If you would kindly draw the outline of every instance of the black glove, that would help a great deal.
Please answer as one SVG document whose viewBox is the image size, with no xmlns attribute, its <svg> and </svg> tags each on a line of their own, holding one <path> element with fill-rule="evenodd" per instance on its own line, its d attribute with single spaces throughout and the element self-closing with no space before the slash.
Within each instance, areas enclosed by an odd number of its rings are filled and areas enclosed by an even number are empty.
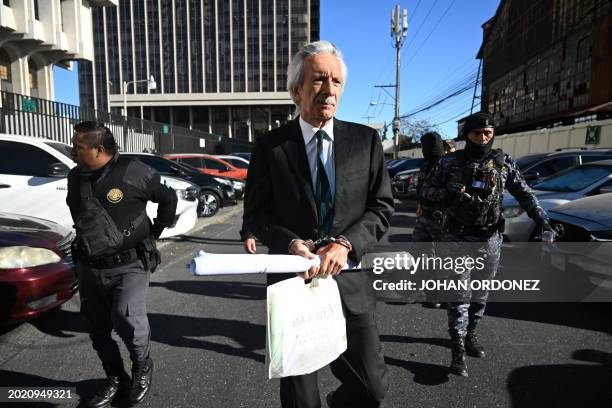
<svg viewBox="0 0 612 408">
<path fill-rule="evenodd" d="M 157 224 L 153 224 L 153 225 L 151 228 L 151 234 L 153 238 L 157 240 L 159 238 L 165 227 L 161 225 Z"/>
<path fill-rule="evenodd" d="M 553 242 L 555 238 L 556 234 L 554 229 L 552 227 L 548 222 L 543 222 L 541 225 L 541 231 L 540 235 L 542 243 L 543 242 Z"/>
</svg>

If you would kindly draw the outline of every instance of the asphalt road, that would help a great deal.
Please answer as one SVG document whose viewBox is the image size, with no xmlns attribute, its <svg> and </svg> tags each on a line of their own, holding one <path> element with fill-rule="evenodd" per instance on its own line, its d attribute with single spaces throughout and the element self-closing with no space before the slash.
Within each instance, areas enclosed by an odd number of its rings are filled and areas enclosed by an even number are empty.
<svg viewBox="0 0 612 408">
<path fill-rule="evenodd" d="M 445 311 L 424 308 L 419 304 L 395 305 L 379 302 L 378 323 L 389 371 L 390 387 L 385 407 L 539 407 L 612 406 L 612 304 L 547 304 L 491 303 L 487 311 L 488 316 L 481 326 L 480 337 L 487 349 L 487 358 L 468 360 L 470 376 L 466 378 L 449 375 L 446 367 L 450 358 L 450 343 L 447 339 Z M 265 315 L 265 284 L 262 276 L 214 277 L 192 277 L 185 266 L 199 248 L 210 252 L 243 253 L 238 236 L 241 219 L 241 207 L 223 209 L 214 219 L 200 219 L 198 228 L 180 239 L 166 240 L 162 246 L 164 263 L 152 277 L 148 297 L 148 311 L 152 332 L 152 356 L 156 364 L 152 390 L 139 407 L 278 407 L 278 380 L 267 380 L 264 367 Z M 103 374 L 78 312 L 78 295 L 59 310 L 0 333 L 0 387 L 76 387 L 76 393 L 71 400 L 37 404 L 26 402 L 15 406 L 82 406 L 93 395 L 97 381 Z M 393 227 L 379 247 L 404 248 L 411 235 L 415 208 L 409 203 L 399 205 L 393 220 Z M 339 385 L 327 367 L 320 372 L 321 397 Z"/>
</svg>

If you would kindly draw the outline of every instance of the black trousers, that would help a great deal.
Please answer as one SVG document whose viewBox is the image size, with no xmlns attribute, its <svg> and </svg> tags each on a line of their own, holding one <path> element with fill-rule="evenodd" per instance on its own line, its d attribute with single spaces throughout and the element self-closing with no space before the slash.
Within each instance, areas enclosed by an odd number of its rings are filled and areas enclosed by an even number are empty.
<svg viewBox="0 0 612 408">
<path fill-rule="evenodd" d="M 150 350 L 150 329 L 146 311 L 146 296 L 149 283 L 150 273 L 144 270 L 141 260 L 136 261 L 110 269 L 95 269 L 81 263 L 77 265 L 79 280 L 79 289 L 81 300 L 81 312 L 87 321 L 93 346 L 101 360 L 104 370 L 107 375 L 121 376 L 125 374 L 123 363 L 118 346 L 111 334 L 113 328 L 126 345 L 133 364 L 141 364 L 148 358 Z"/>
<path fill-rule="evenodd" d="M 374 311 L 357 315 L 351 314 L 345 311 L 345 315 L 347 327 L 347 349 L 340 357 L 330 364 L 331 372 L 340 380 L 341 385 L 333 394 L 332 403 L 334 407 L 367 408 L 379 407 L 388 389 L 387 370 L 376 324 Z M 318 384 L 318 376 L 315 372 L 307 375 L 287 377 L 282 378 L 280 382 L 280 392 L 281 404 L 283 408 L 321 408 L 321 402 Z M 281 280 L 278 273 L 274 277 L 268 274 L 268 285 Z"/>
</svg>

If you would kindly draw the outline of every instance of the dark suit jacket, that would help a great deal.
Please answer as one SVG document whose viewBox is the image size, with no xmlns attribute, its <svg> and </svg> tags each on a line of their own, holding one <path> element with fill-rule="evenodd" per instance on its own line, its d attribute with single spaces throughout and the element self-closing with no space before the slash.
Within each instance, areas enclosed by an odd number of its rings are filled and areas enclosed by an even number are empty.
<svg viewBox="0 0 612 408">
<path fill-rule="evenodd" d="M 287 254 L 289 242 L 293 239 L 317 239 L 317 212 L 304 142 L 298 118 L 256 140 L 249 167 L 244 205 L 244 224 L 268 248 L 271 254 Z M 353 249 L 349 255 L 352 260 L 359 261 L 365 252 L 384 235 L 388 228 L 393 209 L 393 200 L 388 173 L 385 165 L 381 141 L 376 131 L 366 126 L 334 119 L 334 148 L 336 185 L 334 215 L 331 236 L 344 235 L 351 242 Z M 337 279 L 344 306 L 352 313 L 364 313 L 374 306 L 369 280 L 364 272 L 340 274 Z"/>
</svg>

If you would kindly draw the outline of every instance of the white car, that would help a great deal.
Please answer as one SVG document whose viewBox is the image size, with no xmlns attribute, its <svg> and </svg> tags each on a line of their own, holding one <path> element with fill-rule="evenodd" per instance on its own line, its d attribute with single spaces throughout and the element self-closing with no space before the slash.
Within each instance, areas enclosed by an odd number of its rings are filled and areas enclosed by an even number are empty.
<svg viewBox="0 0 612 408">
<path fill-rule="evenodd" d="M 71 146 L 48 139 L 0 134 L 0 211 L 28 215 L 53 221 L 68 228 L 72 228 L 73 222 L 66 202 L 67 188 L 67 175 L 69 170 L 76 165 L 70 156 Z M 163 230 L 161 238 L 185 234 L 193 228 L 197 220 L 197 194 L 200 189 L 191 182 L 163 175 L 162 182 L 176 190 L 178 200 L 174 227 Z M 152 219 L 156 217 L 157 204 L 149 202 L 147 206 L 147 215 Z"/>
<path fill-rule="evenodd" d="M 612 187 L 612 160 L 606 160 L 592 162 L 568 168 L 547 178 L 543 181 L 532 186 L 533 192 L 537 197 L 541 207 L 546 211 L 558 206 L 583 197 L 593 196 L 604 193 L 609 192 Z M 515 242 L 525 242 L 534 238 L 537 233 L 534 221 L 530 219 L 514 198 L 508 193 L 504 193 L 503 203 L 505 223 L 504 237 L 506 241 Z"/>
</svg>

